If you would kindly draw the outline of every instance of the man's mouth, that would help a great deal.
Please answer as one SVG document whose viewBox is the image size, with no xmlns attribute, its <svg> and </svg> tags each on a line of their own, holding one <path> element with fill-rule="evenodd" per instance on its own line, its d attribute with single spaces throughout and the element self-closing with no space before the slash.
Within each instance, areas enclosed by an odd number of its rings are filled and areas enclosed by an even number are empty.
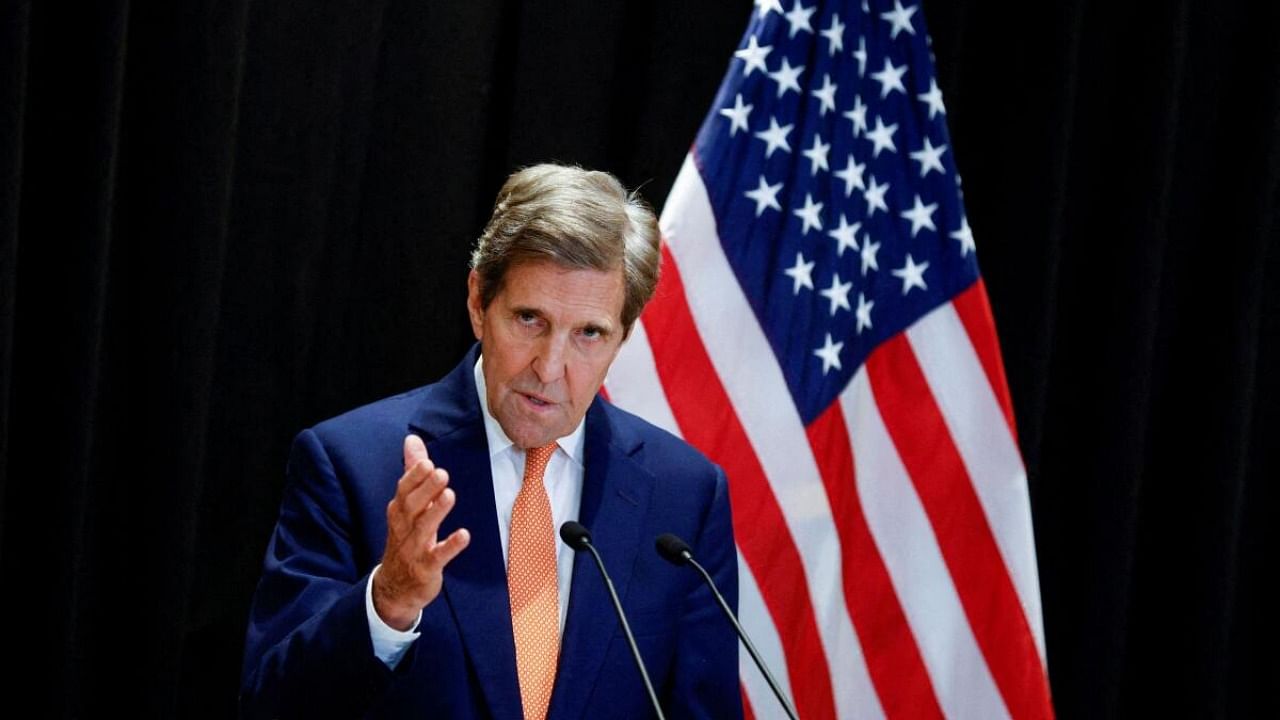
<svg viewBox="0 0 1280 720">
<path fill-rule="evenodd" d="M 520 393 L 530 404 L 536 407 L 546 407 L 554 404 L 549 400 L 539 396 L 527 393 Z"/>
</svg>

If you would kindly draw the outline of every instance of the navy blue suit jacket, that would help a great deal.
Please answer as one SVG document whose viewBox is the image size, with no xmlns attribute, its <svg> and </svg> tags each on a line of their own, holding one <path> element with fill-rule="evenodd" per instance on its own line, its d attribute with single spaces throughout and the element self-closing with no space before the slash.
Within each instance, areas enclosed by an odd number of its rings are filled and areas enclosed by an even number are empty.
<svg viewBox="0 0 1280 720">
<path fill-rule="evenodd" d="M 487 443 L 473 375 L 478 346 L 441 382 L 360 408 L 302 432 L 294 442 L 281 509 L 251 612 L 242 680 L 241 708 L 246 717 L 519 718 L 521 711 L 505 572 L 498 530 Z M 652 549 L 655 535 L 671 531 L 688 540 L 731 602 L 736 602 L 736 560 L 725 477 L 719 469 L 684 442 L 597 398 L 586 414 L 584 483 L 578 519 L 589 528 L 614 581 L 664 710 L 672 718 L 740 718 L 737 637 L 695 572 L 666 564 Z M 386 506 L 403 471 L 402 442 L 408 431 L 421 435 L 435 464 L 448 470 L 458 501 L 439 532 L 441 538 L 461 526 L 472 531 L 471 545 L 445 568 L 442 594 L 424 609 L 419 637 L 393 672 L 373 655 L 364 602 L 368 574 L 381 558 L 386 536 Z M 597 568 L 585 553 L 576 557 L 557 676 L 548 714 L 551 719 L 652 717 L 648 700 Z"/>
</svg>

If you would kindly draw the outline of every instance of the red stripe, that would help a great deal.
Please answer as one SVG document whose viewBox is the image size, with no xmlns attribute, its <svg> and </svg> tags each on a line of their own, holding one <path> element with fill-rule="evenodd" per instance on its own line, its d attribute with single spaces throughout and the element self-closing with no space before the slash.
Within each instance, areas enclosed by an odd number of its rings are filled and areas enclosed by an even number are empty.
<svg viewBox="0 0 1280 720">
<path fill-rule="evenodd" d="M 1004 413 L 1011 433 L 1016 443 L 1017 433 L 1010 393 L 1007 382 L 993 316 L 983 280 L 979 278 L 974 284 L 954 298 L 952 302 L 978 356 L 989 383 Z"/>
<path fill-rule="evenodd" d="M 755 716 L 747 694 L 745 686 L 740 684 L 740 689 L 742 698 L 743 712 L 743 720 L 755 720 Z"/>
<path fill-rule="evenodd" d="M 970 625 L 1013 720 L 1052 717 L 1047 680 L 1026 617 L 971 482 L 905 334 L 887 340 L 869 356 L 866 365 L 873 392 L 888 431 L 909 474 L 931 524 Z"/>
<path fill-rule="evenodd" d="M 856 489 L 855 469 L 845 419 L 838 402 L 834 402 L 808 426 L 807 433 L 823 479 L 841 547 L 843 587 L 851 618 L 861 642 L 866 663 L 886 718 L 942 718 L 943 714 L 917 645 L 883 561 L 867 524 Z"/>
<path fill-rule="evenodd" d="M 829 671 L 800 557 L 781 511 L 742 426 L 702 344 L 686 301 L 680 274 L 668 249 L 663 245 L 660 287 L 642 317 L 648 336 L 662 340 L 651 344 L 656 367 L 674 416 L 686 440 L 704 452 L 727 473 L 736 542 L 756 581 L 782 642 L 797 709 L 801 716 L 813 718 L 835 718 L 835 709 Z"/>
</svg>

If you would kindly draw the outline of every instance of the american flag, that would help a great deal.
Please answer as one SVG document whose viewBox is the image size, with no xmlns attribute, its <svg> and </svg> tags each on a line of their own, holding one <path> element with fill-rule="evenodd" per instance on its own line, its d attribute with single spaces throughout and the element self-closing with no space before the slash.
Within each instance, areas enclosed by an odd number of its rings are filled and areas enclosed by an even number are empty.
<svg viewBox="0 0 1280 720">
<path fill-rule="evenodd" d="M 729 478 L 740 569 L 740 612 L 748 631 L 804 718 L 948 717 L 1029 719 L 1052 716 L 1027 484 L 996 335 L 963 204 L 921 7 L 917 3 L 758 1 L 747 31 L 665 205 L 660 223 L 665 241 L 660 289 L 615 363 L 606 387 L 612 400 L 685 438 L 722 466 Z M 744 652 L 739 664 L 748 712 L 758 717 L 782 716 L 764 680 Z"/>
</svg>

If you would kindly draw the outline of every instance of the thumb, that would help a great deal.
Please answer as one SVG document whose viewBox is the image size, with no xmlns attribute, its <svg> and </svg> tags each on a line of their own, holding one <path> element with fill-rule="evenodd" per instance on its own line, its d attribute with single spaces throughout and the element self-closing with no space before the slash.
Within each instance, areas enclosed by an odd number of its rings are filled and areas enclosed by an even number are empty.
<svg viewBox="0 0 1280 720">
<path fill-rule="evenodd" d="M 428 459 L 428 454 L 424 444 L 421 438 L 414 434 L 410 434 L 405 437 L 403 448 L 404 467 L 407 470 L 419 461 Z"/>
</svg>

